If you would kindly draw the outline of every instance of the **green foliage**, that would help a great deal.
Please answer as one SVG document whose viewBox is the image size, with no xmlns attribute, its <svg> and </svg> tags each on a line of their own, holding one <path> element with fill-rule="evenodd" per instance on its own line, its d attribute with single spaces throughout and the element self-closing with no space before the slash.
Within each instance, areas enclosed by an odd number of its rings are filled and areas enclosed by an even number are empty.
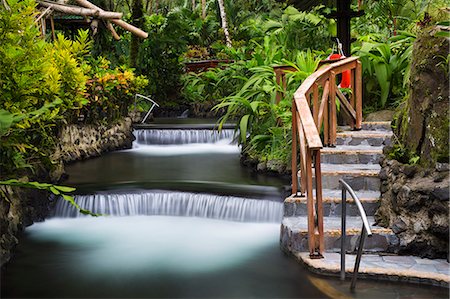
<svg viewBox="0 0 450 299">
<path fill-rule="evenodd" d="M 19 171 L 39 166 L 51 170 L 55 163 L 53 155 L 57 141 L 58 129 L 62 124 L 76 122 L 81 113 L 85 115 L 85 120 L 92 122 L 106 119 L 110 121 L 127 114 L 127 108 L 132 102 L 131 93 L 146 83 L 144 78 L 134 76 L 130 70 L 124 69 L 110 70 L 107 61 L 101 58 L 93 59 L 90 55 L 92 44 L 88 37 L 88 31 L 80 31 L 75 40 L 71 41 L 59 35 L 54 43 L 47 43 L 41 37 L 35 21 L 35 2 L 30 0 L 21 1 L 9 0 L 11 11 L 0 10 L 0 102 L 0 165 L 2 169 L 2 177 L 17 176 Z M 101 115 L 98 110 L 104 111 L 106 115 Z M 108 75 L 108 79 L 103 80 Z M 97 93 L 102 93 L 101 97 Z"/>
<path fill-rule="evenodd" d="M 149 78 L 149 82 L 146 94 L 150 94 L 158 102 L 165 102 L 168 100 L 174 100 L 178 98 L 178 92 L 181 85 L 180 78 L 182 71 L 182 54 L 187 50 L 188 40 L 188 25 L 180 16 L 183 10 L 178 10 L 170 13 L 165 17 L 161 15 L 152 15 L 146 18 L 145 30 L 150 34 L 146 40 L 142 42 L 139 54 L 137 71 L 141 74 L 143 74 Z"/>
<path fill-rule="evenodd" d="M 409 74 L 413 44 L 415 36 L 406 32 L 399 32 L 399 35 L 391 37 L 385 42 L 381 42 L 379 37 L 374 35 L 360 37 L 359 42 L 361 44 L 354 49 L 355 54 L 360 57 L 362 62 L 364 79 L 366 92 L 366 97 L 372 103 L 379 108 L 384 108 L 388 106 L 395 106 L 406 94 L 406 89 L 409 78 Z"/>
<path fill-rule="evenodd" d="M 73 196 L 66 194 L 77 190 L 74 188 L 65 186 L 61 186 L 47 183 L 33 182 L 25 182 L 14 179 L 4 181 L 0 181 L 0 186 L 10 186 L 15 187 L 30 188 L 35 189 L 44 190 L 57 196 L 67 201 L 78 210 L 80 213 L 97 217 L 102 215 L 100 214 L 94 213 L 86 209 L 81 208 L 74 200 Z M 8 199 L 0 188 L 0 190 L 7 201 Z"/>
</svg>

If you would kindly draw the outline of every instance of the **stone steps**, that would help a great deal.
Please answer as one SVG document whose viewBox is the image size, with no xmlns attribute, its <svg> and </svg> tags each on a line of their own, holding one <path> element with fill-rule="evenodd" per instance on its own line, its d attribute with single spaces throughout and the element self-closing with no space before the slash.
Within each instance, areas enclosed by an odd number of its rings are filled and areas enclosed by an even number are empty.
<svg viewBox="0 0 450 299">
<path fill-rule="evenodd" d="M 391 131 L 391 122 L 389 121 L 377 121 L 375 122 L 362 122 L 362 126 L 361 128 L 362 130 L 375 131 Z M 350 126 L 339 126 L 339 128 L 340 130 L 351 131 L 351 130 Z"/>
<path fill-rule="evenodd" d="M 323 189 L 340 189 L 339 179 L 343 179 L 355 190 L 371 190 L 376 191 L 380 189 L 380 181 L 378 177 L 380 170 L 380 165 L 374 164 L 335 164 L 321 163 L 322 177 L 322 183 Z M 300 171 L 298 175 L 300 176 Z"/>
<path fill-rule="evenodd" d="M 337 135 L 337 147 L 326 147 L 321 150 L 321 161 L 323 196 L 324 230 L 325 251 L 330 252 L 340 252 L 341 222 L 341 187 L 338 180 L 343 179 L 355 190 L 369 218 L 369 223 L 374 223 L 373 217 L 379 205 L 380 191 L 380 184 L 379 173 L 381 168 L 378 163 L 383 154 L 383 146 L 390 144 L 392 133 L 390 129 L 390 122 L 364 122 L 360 131 L 351 131 L 349 127 L 339 127 Z M 307 213 L 307 202 L 305 197 L 288 197 L 284 203 L 284 216 L 282 224 L 280 241 L 282 249 L 292 253 L 299 252 L 308 252 Z M 364 251 L 373 252 L 389 252 L 398 246 L 399 240 L 392 231 L 378 226 L 373 226 L 373 236 L 366 239 Z M 346 248 L 348 252 L 354 252 L 360 236 L 362 225 L 357 207 L 348 193 L 347 196 L 347 233 Z"/>
<path fill-rule="evenodd" d="M 341 216 L 342 203 L 341 198 L 341 190 L 323 190 L 323 209 L 324 217 Z M 284 202 L 284 217 L 307 216 L 307 202 L 306 197 L 294 197 L 290 196 Z M 358 196 L 364 208 L 367 215 L 372 216 L 374 215 L 379 205 L 380 192 L 374 191 L 367 191 L 363 192 L 358 192 Z M 359 214 L 358 210 L 351 196 L 347 193 L 347 204 L 346 211 L 348 216 L 358 216 Z"/>
<path fill-rule="evenodd" d="M 282 223 L 280 240 L 282 249 L 288 252 L 309 252 L 308 239 L 307 216 L 298 216 L 296 217 L 284 217 Z M 393 248 L 397 246 L 399 242 L 398 237 L 389 229 L 373 225 L 374 221 L 373 217 L 368 216 L 369 222 L 371 224 L 372 236 L 365 239 L 364 252 L 388 252 Z M 341 232 L 341 217 L 324 217 L 324 243 L 326 252 L 340 252 Z M 356 217 L 348 216 L 346 224 L 347 225 L 346 252 L 355 252 L 361 232 L 362 222 L 360 217 Z"/>
<path fill-rule="evenodd" d="M 346 131 L 337 133 L 336 145 L 346 145 L 357 146 L 355 145 L 375 146 L 377 147 L 385 145 L 390 145 L 391 142 L 392 132 L 384 131 L 361 130 L 359 131 Z"/>
<path fill-rule="evenodd" d="M 383 148 L 374 146 L 357 146 L 341 145 L 334 147 L 326 147 L 321 150 L 321 162 L 329 164 L 378 164 L 383 154 L 382 152 Z"/>
</svg>

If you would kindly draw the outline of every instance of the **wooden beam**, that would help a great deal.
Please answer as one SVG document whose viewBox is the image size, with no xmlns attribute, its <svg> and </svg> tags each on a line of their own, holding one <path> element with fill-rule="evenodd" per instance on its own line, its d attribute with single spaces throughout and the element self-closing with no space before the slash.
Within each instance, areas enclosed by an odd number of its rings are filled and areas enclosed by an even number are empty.
<svg viewBox="0 0 450 299">
<path fill-rule="evenodd" d="M 347 100 L 345 96 L 340 89 L 336 87 L 335 90 L 340 102 L 345 110 L 350 116 L 352 118 L 352 122 L 356 120 L 356 112 Z"/>
<path fill-rule="evenodd" d="M 101 18 L 112 19 L 119 19 L 124 15 L 121 13 L 105 11 L 97 9 L 93 9 L 76 6 L 61 4 L 56 3 L 51 1 L 38 1 L 39 5 L 50 8 L 56 11 L 74 15 L 88 16 Z"/>
<path fill-rule="evenodd" d="M 112 35 L 115 40 L 120 40 L 121 38 L 117 33 L 110 21 L 106 21 L 106 28 L 110 31 Z"/>
<path fill-rule="evenodd" d="M 313 118 L 307 101 L 304 94 L 297 94 L 297 92 L 294 96 L 298 113 L 300 117 L 301 125 L 299 126 L 299 130 L 303 129 L 305 133 L 306 143 L 310 149 L 319 149 L 323 147 L 316 125 Z"/>
<path fill-rule="evenodd" d="M 149 34 L 140 29 L 121 20 L 117 19 L 111 19 L 110 21 L 116 25 L 117 25 L 134 34 L 142 38 L 147 38 Z M 82 6 L 87 8 L 101 10 L 102 12 L 102 9 L 93 4 L 86 0 L 75 0 L 78 4 Z"/>
<path fill-rule="evenodd" d="M 320 128 L 321 129 L 324 118 L 324 117 L 326 114 L 325 110 L 328 109 L 328 104 L 327 106 L 328 101 L 329 89 L 329 81 L 326 81 L 324 87 L 320 105 L 318 115 L 318 120 L 317 127 L 320 132 Z M 327 140 L 324 138 L 325 143 L 327 143 Z"/>
</svg>

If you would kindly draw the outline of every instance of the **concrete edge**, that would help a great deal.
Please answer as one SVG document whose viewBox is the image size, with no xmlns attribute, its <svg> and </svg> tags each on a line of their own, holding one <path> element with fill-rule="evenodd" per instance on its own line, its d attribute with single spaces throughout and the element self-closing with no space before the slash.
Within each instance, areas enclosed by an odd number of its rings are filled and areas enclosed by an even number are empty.
<svg viewBox="0 0 450 299">
<path fill-rule="evenodd" d="M 401 271 L 393 269 L 377 268 L 360 268 L 358 279 L 370 279 L 399 282 L 405 282 L 415 284 L 422 284 L 442 287 L 449 288 L 450 284 L 450 277 L 444 274 L 440 274 L 421 272 L 413 270 L 401 270 Z M 291 253 L 293 252 L 286 252 L 293 257 L 310 271 L 318 275 L 335 276 L 339 276 L 340 269 L 339 266 L 329 265 L 323 262 L 323 259 L 309 259 L 309 253 L 301 252 Z M 346 268 L 346 273 L 348 279 L 353 272 L 353 267 L 350 269 Z"/>
</svg>

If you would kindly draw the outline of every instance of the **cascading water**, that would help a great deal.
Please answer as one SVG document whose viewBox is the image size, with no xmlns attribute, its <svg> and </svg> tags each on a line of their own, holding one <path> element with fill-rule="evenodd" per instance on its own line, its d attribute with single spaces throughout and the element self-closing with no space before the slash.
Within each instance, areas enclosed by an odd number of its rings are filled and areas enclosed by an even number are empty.
<svg viewBox="0 0 450 299">
<path fill-rule="evenodd" d="M 280 222 L 282 217 L 282 204 L 278 202 L 237 197 L 183 192 L 156 192 L 144 192 L 129 194 L 111 194 L 79 195 L 74 198 L 76 202 L 80 207 L 91 210 L 92 212 L 114 216 L 149 215 L 180 216 L 198 217 L 247 222 Z M 80 217 L 85 215 L 80 213 L 71 205 L 67 201 L 59 200 L 56 205 L 54 215 L 57 217 Z"/>
<path fill-rule="evenodd" d="M 134 135 L 136 139 L 136 144 L 151 145 L 185 144 L 200 143 L 214 143 L 225 140 L 229 143 L 232 143 L 234 135 L 234 129 L 225 129 L 219 132 L 217 130 L 201 129 L 139 129 L 134 131 Z"/>
</svg>

